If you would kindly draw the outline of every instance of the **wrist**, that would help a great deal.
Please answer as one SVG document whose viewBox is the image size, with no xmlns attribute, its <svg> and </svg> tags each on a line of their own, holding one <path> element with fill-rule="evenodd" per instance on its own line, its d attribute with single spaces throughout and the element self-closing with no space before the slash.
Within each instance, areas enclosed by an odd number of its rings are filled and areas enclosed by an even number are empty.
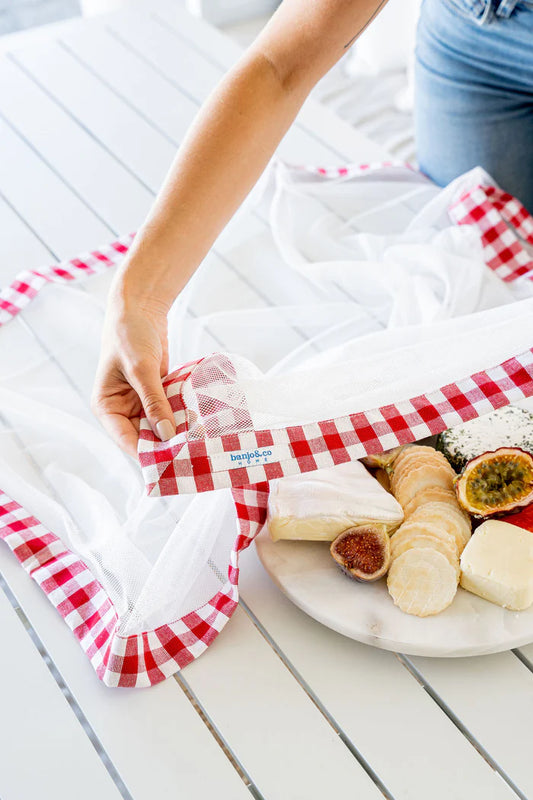
<svg viewBox="0 0 533 800">
<path fill-rule="evenodd" d="M 158 316 L 167 315 L 177 295 L 161 286 L 161 281 L 155 282 L 147 278 L 148 268 L 139 273 L 125 269 L 121 266 L 114 277 L 109 293 L 109 301 L 116 308 L 128 313 L 140 311 Z"/>
</svg>

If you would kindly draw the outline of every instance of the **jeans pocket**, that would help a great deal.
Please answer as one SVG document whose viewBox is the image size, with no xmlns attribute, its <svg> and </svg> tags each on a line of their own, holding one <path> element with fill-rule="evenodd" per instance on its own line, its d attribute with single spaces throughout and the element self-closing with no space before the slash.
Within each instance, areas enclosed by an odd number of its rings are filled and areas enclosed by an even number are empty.
<svg viewBox="0 0 533 800">
<path fill-rule="evenodd" d="M 453 10 L 457 11 L 467 18 L 474 20 L 478 20 L 482 18 L 490 4 L 490 0 L 445 0 L 446 4 Z"/>
</svg>

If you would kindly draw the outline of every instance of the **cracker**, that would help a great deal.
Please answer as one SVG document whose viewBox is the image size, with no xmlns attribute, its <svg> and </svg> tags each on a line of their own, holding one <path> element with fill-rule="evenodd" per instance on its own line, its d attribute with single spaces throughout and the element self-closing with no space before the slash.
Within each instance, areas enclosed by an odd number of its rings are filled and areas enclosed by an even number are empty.
<svg viewBox="0 0 533 800">
<path fill-rule="evenodd" d="M 414 548 L 408 550 L 393 561 L 388 574 L 387 583 L 389 592 L 395 604 L 406 613 L 422 617 L 433 615 L 442 611 L 450 605 L 454 598 L 457 590 L 456 572 L 445 556 L 433 548 Z"/>
</svg>

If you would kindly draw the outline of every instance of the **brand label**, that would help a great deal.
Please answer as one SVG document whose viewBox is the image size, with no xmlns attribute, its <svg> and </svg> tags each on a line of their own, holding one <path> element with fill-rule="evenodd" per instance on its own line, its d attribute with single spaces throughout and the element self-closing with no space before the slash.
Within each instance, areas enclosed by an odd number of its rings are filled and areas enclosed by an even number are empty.
<svg viewBox="0 0 533 800">
<path fill-rule="evenodd" d="M 246 449 L 209 454 L 209 456 L 213 470 L 216 471 L 239 468 L 246 468 L 258 466 L 276 462 L 281 462 L 291 458 L 291 456 L 288 445 L 282 444 L 268 446 L 251 449 Z"/>
<path fill-rule="evenodd" d="M 273 453 L 272 449 L 266 448 L 262 449 L 258 449 L 251 451 L 244 450 L 227 453 L 230 457 L 231 462 L 244 462 L 247 466 L 251 464 L 265 464 L 272 460 Z"/>
</svg>

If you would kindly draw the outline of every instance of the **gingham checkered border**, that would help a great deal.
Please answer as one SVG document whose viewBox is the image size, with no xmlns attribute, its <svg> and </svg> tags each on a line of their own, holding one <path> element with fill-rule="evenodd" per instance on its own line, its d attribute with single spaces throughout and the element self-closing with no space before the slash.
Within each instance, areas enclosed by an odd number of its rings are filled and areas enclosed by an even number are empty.
<svg viewBox="0 0 533 800">
<path fill-rule="evenodd" d="M 43 287 L 49 283 L 68 283 L 72 281 L 90 277 L 104 271 L 120 262 L 134 239 L 134 234 L 128 234 L 96 250 L 84 253 L 73 259 L 64 261 L 58 264 L 34 270 L 21 271 L 10 285 L 0 291 L 0 328 L 23 310 L 38 294 Z"/>
<path fill-rule="evenodd" d="M 359 164 L 351 164 L 339 166 L 294 165 L 292 168 L 315 174 L 327 179 L 336 179 L 343 178 L 360 177 L 365 174 L 371 173 L 383 170 L 398 169 L 408 170 L 415 173 L 421 177 L 426 177 L 410 163 L 399 160 L 389 160 L 387 161 L 371 162 Z"/>
<path fill-rule="evenodd" d="M 176 436 L 168 442 L 161 442 L 153 433 L 146 419 L 142 419 L 139 442 L 139 457 L 148 494 L 155 496 L 200 492 L 255 483 L 332 466 L 424 438 L 508 404 L 533 395 L 533 348 L 502 363 L 464 378 L 425 395 L 419 395 L 402 402 L 343 417 L 279 429 L 248 431 L 194 440 L 188 438 L 185 409 L 181 390 L 184 383 L 199 365 L 207 366 L 218 354 L 208 356 L 171 374 L 165 381 L 165 388 L 175 415 L 177 430 Z M 221 455 L 245 451 L 254 451 L 259 448 L 283 453 L 282 458 L 271 459 L 270 463 L 217 468 Z M 227 420 L 228 410 L 221 408 L 218 412 L 223 420 Z"/>
<path fill-rule="evenodd" d="M 533 246 L 533 218 L 521 203 L 514 197 L 494 186 L 481 184 L 465 192 L 449 208 L 450 220 L 459 225 L 475 225 L 481 232 L 481 240 L 487 265 L 505 282 L 510 282 L 527 275 L 533 281 L 533 260 L 524 247 L 521 240 Z"/>
<path fill-rule="evenodd" d="M 118 618 L 109 596 L 84 563 L 63 545 L 62 541 L 4 492 L 0 490 L 0 534 L 28 574 L 37 582 L 73 632 L 90 661 L 98 677 L 106 686 L 143 688 L 157 683 L 175 673 L 203 653 L 223 628 L 236 609 L 238 601 L 238 554 L 249 545 L 265 522 L 268 491 L 268 483 L 236 489 L 232 493 L 237 515 L 238 533 L 229 557 L 228 579 L 219 592 L 205 604 L 176 621 L 136 635 L 120 636 Z"/>
</svg>

